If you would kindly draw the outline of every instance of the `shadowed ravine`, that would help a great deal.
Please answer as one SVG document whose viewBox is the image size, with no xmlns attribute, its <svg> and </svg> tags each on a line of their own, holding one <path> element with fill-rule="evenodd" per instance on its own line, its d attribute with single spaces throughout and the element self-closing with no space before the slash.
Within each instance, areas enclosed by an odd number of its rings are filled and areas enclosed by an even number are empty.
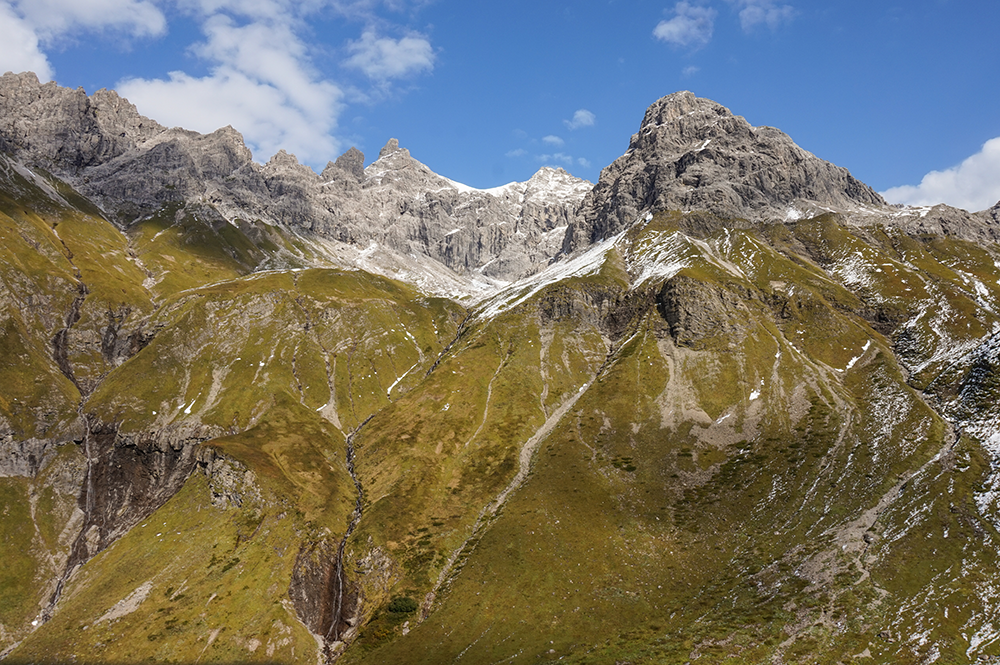
<svg viewBox="0 0 1000 665">
<path fill-rule="evenodd" d="M 374 416 L 370 416 L 346 436 L 346 467 L 353 481 L 356 494 L 354 509 L 350 516 L 347 528 L 342 538 L 335 544 L 329 539 L 317 542 L 303 543 L 297 556 L 288 592 L 300 619 L 310 630 L 322 640 L 322 653 L 326 662 L 331 662 L 339 656 L 344 645 L 340 643 L 345 631 L 355 626 L 356 605 L 359 599 L 356 590 L 347 579 L 344 569 L 344 551 L 348 541 L 362 518 L 363 500 L 363 488 L 355 470 L 354 440 L 357 435 Z"/>
</svg>

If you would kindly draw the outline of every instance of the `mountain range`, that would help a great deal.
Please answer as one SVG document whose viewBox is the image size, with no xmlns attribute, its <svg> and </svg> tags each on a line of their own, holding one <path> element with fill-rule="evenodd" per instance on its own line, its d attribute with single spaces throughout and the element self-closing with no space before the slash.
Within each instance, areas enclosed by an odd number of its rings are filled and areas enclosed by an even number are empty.
<svg viewBox="0 0 1000 665">
<path fill-rule="evenodd" d="M 317 173 L 284 151 L 258 165 L 233 127 L 205 135 L 157 124 L 111 90 L 88 94 L 8 72 L 0 80 L 0 556 L 0 652 L 9 663 L 261 662 L 342 663 L 929 663 L 1000 662 L 999 563 L 1000 493 L 1000 204 L 986 211 L 892 206 L 847 171 L 806 152 L 778 129 L 753 126 L 718 103 L 679 91 L 652 104 L 624 152 L 593 184 L 547 167 L 526 182 L 480 191 L 436 174 L 391 139 L 371 164 L 353 147 Z"/>
</svg>

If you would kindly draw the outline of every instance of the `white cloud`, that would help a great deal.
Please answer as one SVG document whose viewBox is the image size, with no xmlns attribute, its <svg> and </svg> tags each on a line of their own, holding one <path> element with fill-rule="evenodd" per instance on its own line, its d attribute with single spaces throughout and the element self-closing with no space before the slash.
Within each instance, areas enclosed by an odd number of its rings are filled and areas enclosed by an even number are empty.
<svg viewBox="0 0 1000 665">
<path fill-rule="evenodd" d="M 372 30 L 366 30 L 362 35 L 361 39 L 350 43 L 347 48 L 352 55 L 344 64 L 349 67 L 358 69 L 373 79 L 384 81 L 390 79 L 403 77 L 424 71 L 432 71 L 435 60 L 435 54 L 429 41 L 422 35 L 415 33 L 397 40 L 387 37 L 380 37 Z"/>
<path fill-rule="evenodd" d="M 119 90 L 145 113 L 170 126 L 179 126 L 206 133 L 229 124 L 241 131 L 258 160 L 262 161 L 283 148 L 293 153 L 303 162 L 317 162 L 334 157 L 340 147 L 330 134 L 335 127 L 338 90 L 332 86 L 326 89 L 318 85 L 315 97 L 329 101 L 331 112 L 318 116 L 297 104 L 281 90 L 227 67 L 219 67 L 211 76 L 196 78 L 181 72 L 172 72 L 168 80 L 156 79 L 152 80 L 132 79 L 119 82 Z"/>
<path fill-rule="evenodd" d="M 581 166 L 586 168 L 590 168 L 592 163 L 588 160 L 584 158 L 577 158 L 577 163 Z"/>
<path fill-rule="evenodd" d="M 513 158 L 525 156 L 527 153 L 526 149 L 521 148 L 515 149 L 507 152 L 505 155 L 507 157 Z"/>
<path fill-rule="evenodd" d="M 39 40 L 34 30 L 17 15 L 7 3 L 0 2 L 0 32 L 3 36 L 4 45 L 0 50 L 0 74 L 9 71 L 17 73 L 28 71 L 34 71 L 41 81 L 45 82 L 52 79 L 53 73 L 50 63 L 39 47 Z"/>
<path fill-rule="evenodd" d="M 686 78 L 693 76 L 700 71 L 700 67 L 694 65 L 686 67 L 682 70 L 682 76 Z"/>
<path fill-rule="evenodd" d="M 165 33 L 167 24 L 166 18 L 155 4 L 147 0 L 17 0 L 16 6 L 28 24 L 34 28 L 37 36 L 45 42 L 79 29 L 92 30 L 115 29 L 135 37 L 157 36 Z"/>
<path fill-rule="evenodd" d="M 176 0 L 178 5 L 183 11 L 204 16 L 212 16 L 224 12 L 241 15 L 253 19 L 287 20 L 289 16 L 293 14 L 293 7 L 288 0 Z"/>
<path fill-rule="evenodd" d="M 365 19 L 370 20 L 376 17 L 376 10 L 383 8 L 389 11 L 399 13 L 412 12 L 432 3 L 436 0 L 311 0 L 314 4 L 319 3 L 328 6 L 344 16 L 356 19 Z M 238 2 L 241 0 L 232 0 Z"/>
<path fill-rule="evenodd" d="M 181 71 L 170 72 L 168 79 L 126 79 L 118 83 L 117 89 L 144 113 L 164 124 L 208 132 L 229 124 L 241 131 L 258 160 L 264 160 L 282 148 L 294 153 L 304 163 L 320 163 L 335 156 L 339 146 L 333 135 L 341 108 L 342 91 L 334 83 L 316 78 L 307 60 L 307 48 L 290 24 L 264 21 L 238 25 L 226 15 L 215 15 L 205 20 L 204 29 L 207 40 L 193 47 L 192 52 L 214 65 L 209 75 L 195 78 Z"/>
<path fill-rule="evenodd" d="M 565 142 L 562 138 L 554 135 L 549 135 L 542 138 L 542 141 L 547 144 L 558 147 L 564 146 Z"/>
<path fill-rule="evenodd" d="M 964 160 L 961 164 L 943 171 L 932 171 L 924 176 L 920 184 L 916 186 L 904 186 L 891 188 L 880 194 L 889 202 L 911 205 L 931 205 L 943 203 L 970 211 L 979 211 L 991 207 L 1000 200 L 1000 136 L 987 141 L 979 152 Z"/>
<path fill-rule="evenodd" d="M 779 5 L 773 0 L 735 0 L 734 4 L 740 9 L 739 16 L 743 32 L 751 32 L 761 25 L 765 25 L 772 30 L 778 29 L 782 24 L 791 22 L 796 14 L 794 7 L 790 5 Z"/>
<path fill-rule="evenodd" d="M 563 120 L 564 124 L 571 130 L 574 130 L 586 127 L 593 127 L 596 123 L 596 116 L 588 110 L 584 109 L 579 109 L 574 114 L 572 120 Z"/>
<path fill-rule="evenodd" d="M 42 81 L 52 80 L 54 72 L 41 46 L 77 31 L 91 31 L 112 30 L 134 37 L 149 37 L 163 34 L 166 29 L 166 18 L 157 6 L 148 0 L 13 0 L 0 2 L 0 32 L 3 42 L 0 52 L 0 71 L 34 71 Z"/>
<path fill-rule="evenodd" d="M 694 5 L 683 1 L 677 3 L 674 8 L 675 15 L 672 19 L 661 21 L 653 31 L 655 37 L 674 46 L 698 48 L 707 44 L 711 39 L 714 27 L 714 20 L 718 12 L 713 8 Z"/>
<path fill-rule="evenodd" d="M 559 163 L 572 166 L 575 160 L 572 156 L 560 152 L 552 154 L 543 154 L 536 157 L 538 161 L 549 165 Z"/>
</svg>

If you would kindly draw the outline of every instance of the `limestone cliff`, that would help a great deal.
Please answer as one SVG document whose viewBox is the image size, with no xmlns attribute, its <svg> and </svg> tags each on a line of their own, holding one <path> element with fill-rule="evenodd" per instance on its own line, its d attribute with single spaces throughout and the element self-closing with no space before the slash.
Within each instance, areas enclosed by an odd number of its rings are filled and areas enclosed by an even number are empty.
<svg viewBox="0 0 1000 665">
<path fill-rule="evenodd" d="M 471 188 L 436 174 L 391 140 L 366 170 L 362 153 L 353 147 L 318 174 L 282 150 L 263 165 L 256 163 L 238 131 L 229 126 L 206 135 L 178 128 L 168 129 L 140 115 L 134 106 L 113 92 L 102 90 L 88 97 L 82 89 L 69 90 L 50 83 L 41 86 L 33 73 L 0 76 L 0 149 L 29 165 L 41 167 L 69 180 L 123 229 L 169 205 L 207 204 L 228 221 L 259 219 L 304 234 L 341 242 L 365 250 L 374 244 L 406 256 L 428 257 L 461 275 L 509 280 L 537 271 L 561 251 L 565 232 L 590 184 L 558 169 L 543 168 L 529 181 L 488 190 Z"/>
<path fill-rule="evenodd" d="M 649 107 L 625 154 L 603 170 L 598 183 L 583 204 L 580 219 L 567 236 L 566 249 L 576 249 L 613 234 L 635 221 L 640 213 L 651 209 L 707 210 L 723 218 L 784 218 L 796 201 L 840 208 L 885 205 L 881 197 L 843 168 L 832 165 L 797 146 L 788 135 L 772 127 L 755 127 L 723 106 L 685 91 L 668 95 Z"/>
</svg>

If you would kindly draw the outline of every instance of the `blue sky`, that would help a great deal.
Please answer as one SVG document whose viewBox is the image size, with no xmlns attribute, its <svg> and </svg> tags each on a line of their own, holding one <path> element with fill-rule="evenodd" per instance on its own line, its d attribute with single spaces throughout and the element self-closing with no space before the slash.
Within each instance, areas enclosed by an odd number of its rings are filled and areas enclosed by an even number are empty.
<svg viewBox="0 0 1000 665">
<path fill-rule="evenodd" d="M 1000 201 L 1000 2 L 963 0 L 911 0 L 905 2 L 773 0 L 581 1 L 516 0 L 504 3 L 433 0 L 0 0 L 0 71 L 30 69 L 67 87 L 115 88 L 158 122 L 207 132 L 229 123 L 241 131 L 261 163 L 283 147 L 317 170 L 354 144 L 372 161 L 391 136 L 438 173 L 482 189 L 529 177 L 542 165 L 560 166 L 591 181 L 625 150 L 649 103 L 683 88 L 723 104 L 753 124 L 779 127 L 810 152 L 841 166 L 896 201 L 920 204 L 943 202 L 977 211 Z"/>
</svg>

